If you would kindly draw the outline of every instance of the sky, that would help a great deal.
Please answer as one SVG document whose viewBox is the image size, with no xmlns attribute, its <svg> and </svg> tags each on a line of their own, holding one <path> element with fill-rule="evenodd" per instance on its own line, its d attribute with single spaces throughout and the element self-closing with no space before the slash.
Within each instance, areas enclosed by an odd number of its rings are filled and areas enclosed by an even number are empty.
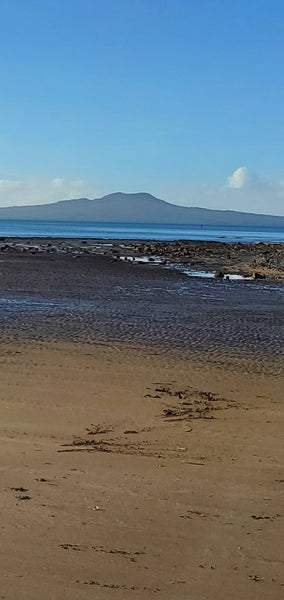
<svg viewBox="0 0 284 600">
<path fill-rule="evenodd" d="M 92 0 L 0 0 L 0 206 L 42 203 L 83 196 L 93 198 L 116 191 L 131 192 L 144 191 L 174 203 L 192 206 L 284 215 L 284 4 L 281 0 Z"/>
</svg>

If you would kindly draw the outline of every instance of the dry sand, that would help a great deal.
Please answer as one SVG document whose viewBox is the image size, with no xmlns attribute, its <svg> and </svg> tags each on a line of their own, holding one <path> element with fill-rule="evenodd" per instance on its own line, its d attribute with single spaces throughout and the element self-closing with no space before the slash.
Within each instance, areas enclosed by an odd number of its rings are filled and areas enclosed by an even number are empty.
<svg viewBox="0 0 284 600">
<path fill-rule="evenodd" d="M 158 350 L 124 344 L 110 345 L 26 342 L 16 344 L 11 341 L 1 345 L 0 415 L 1 419 L 1 568 L 0 598 L 11 600 L 152 599 L 221 600 L 278 600 L 284 596 L 283 467 L 283 379 L 222 368 L 205 362 L 161 355 Z"/>
</svg>

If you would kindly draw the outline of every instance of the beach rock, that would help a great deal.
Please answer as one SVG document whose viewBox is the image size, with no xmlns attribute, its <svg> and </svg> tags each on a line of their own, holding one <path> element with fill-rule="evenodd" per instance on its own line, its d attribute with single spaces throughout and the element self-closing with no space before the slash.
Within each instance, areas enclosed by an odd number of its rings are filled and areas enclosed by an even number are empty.
<svg viewBox="0 0 284 600">
<path fill-rule="evenodd" d="M 220 270 L 217 271 L 216 270 L 214 274 L 215 278 L 222 279 L 224 278 L 224 272 Z"/>
<path fill-rule="evenodd" d="M 258 272 L 254 272 L 253 275 L 254 279 L 265 279 L 265 274 Z"/>
</svg>

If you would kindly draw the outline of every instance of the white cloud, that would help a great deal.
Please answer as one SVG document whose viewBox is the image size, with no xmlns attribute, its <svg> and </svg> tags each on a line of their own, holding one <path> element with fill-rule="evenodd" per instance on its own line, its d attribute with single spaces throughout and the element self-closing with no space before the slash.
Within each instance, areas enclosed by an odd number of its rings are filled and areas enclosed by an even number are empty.
<svg viewBox="0 0 284 600">
<path fill-rule="evenodd" d="M 60 178 L 54 178 L 51 183 L 52 183 L 52 185 L 56 188 L 61 188 L 64 182 L 64 179 Z"/>
<path fill-rule="evenodd" d="M 242 166 L 235 170 L 232 175 L 228 177 L 228 186 L 231 188 L 240 189 L 245 187 L 250 181 L 250 177 L 248 171 L 246 167 Z"/>
<path fill-rule="evenodd" d="M 63 178 L 57 177 L 50 180 L 28 179 L 0 179 L 0 207 L 17 205 L 21 205 L 51 203 L 60 200 L 84 197 L 93 198 L 100 196 L 101 194 L 94 184 L 80 179 L 69 180 Z"/>
</svg>

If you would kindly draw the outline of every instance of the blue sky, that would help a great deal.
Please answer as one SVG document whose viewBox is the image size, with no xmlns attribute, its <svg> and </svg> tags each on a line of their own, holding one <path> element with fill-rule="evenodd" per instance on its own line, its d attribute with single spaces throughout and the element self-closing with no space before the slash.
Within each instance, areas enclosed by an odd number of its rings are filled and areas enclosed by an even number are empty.
<svg viewBox="0 0 284 600">
<path fill-rule="evenodd" d="M 0 8 L 0 61 L 1 83 L 0 106 L 0 205 L 35 203 L 85 195 L 95 197 L 114 191 L 147 191 L 170 201 L 182 204 L 284 214 L 284 6 L 281 0 L 241 0 L 237 3 L 226 0 L 2 0 Z"/>
</svg>

